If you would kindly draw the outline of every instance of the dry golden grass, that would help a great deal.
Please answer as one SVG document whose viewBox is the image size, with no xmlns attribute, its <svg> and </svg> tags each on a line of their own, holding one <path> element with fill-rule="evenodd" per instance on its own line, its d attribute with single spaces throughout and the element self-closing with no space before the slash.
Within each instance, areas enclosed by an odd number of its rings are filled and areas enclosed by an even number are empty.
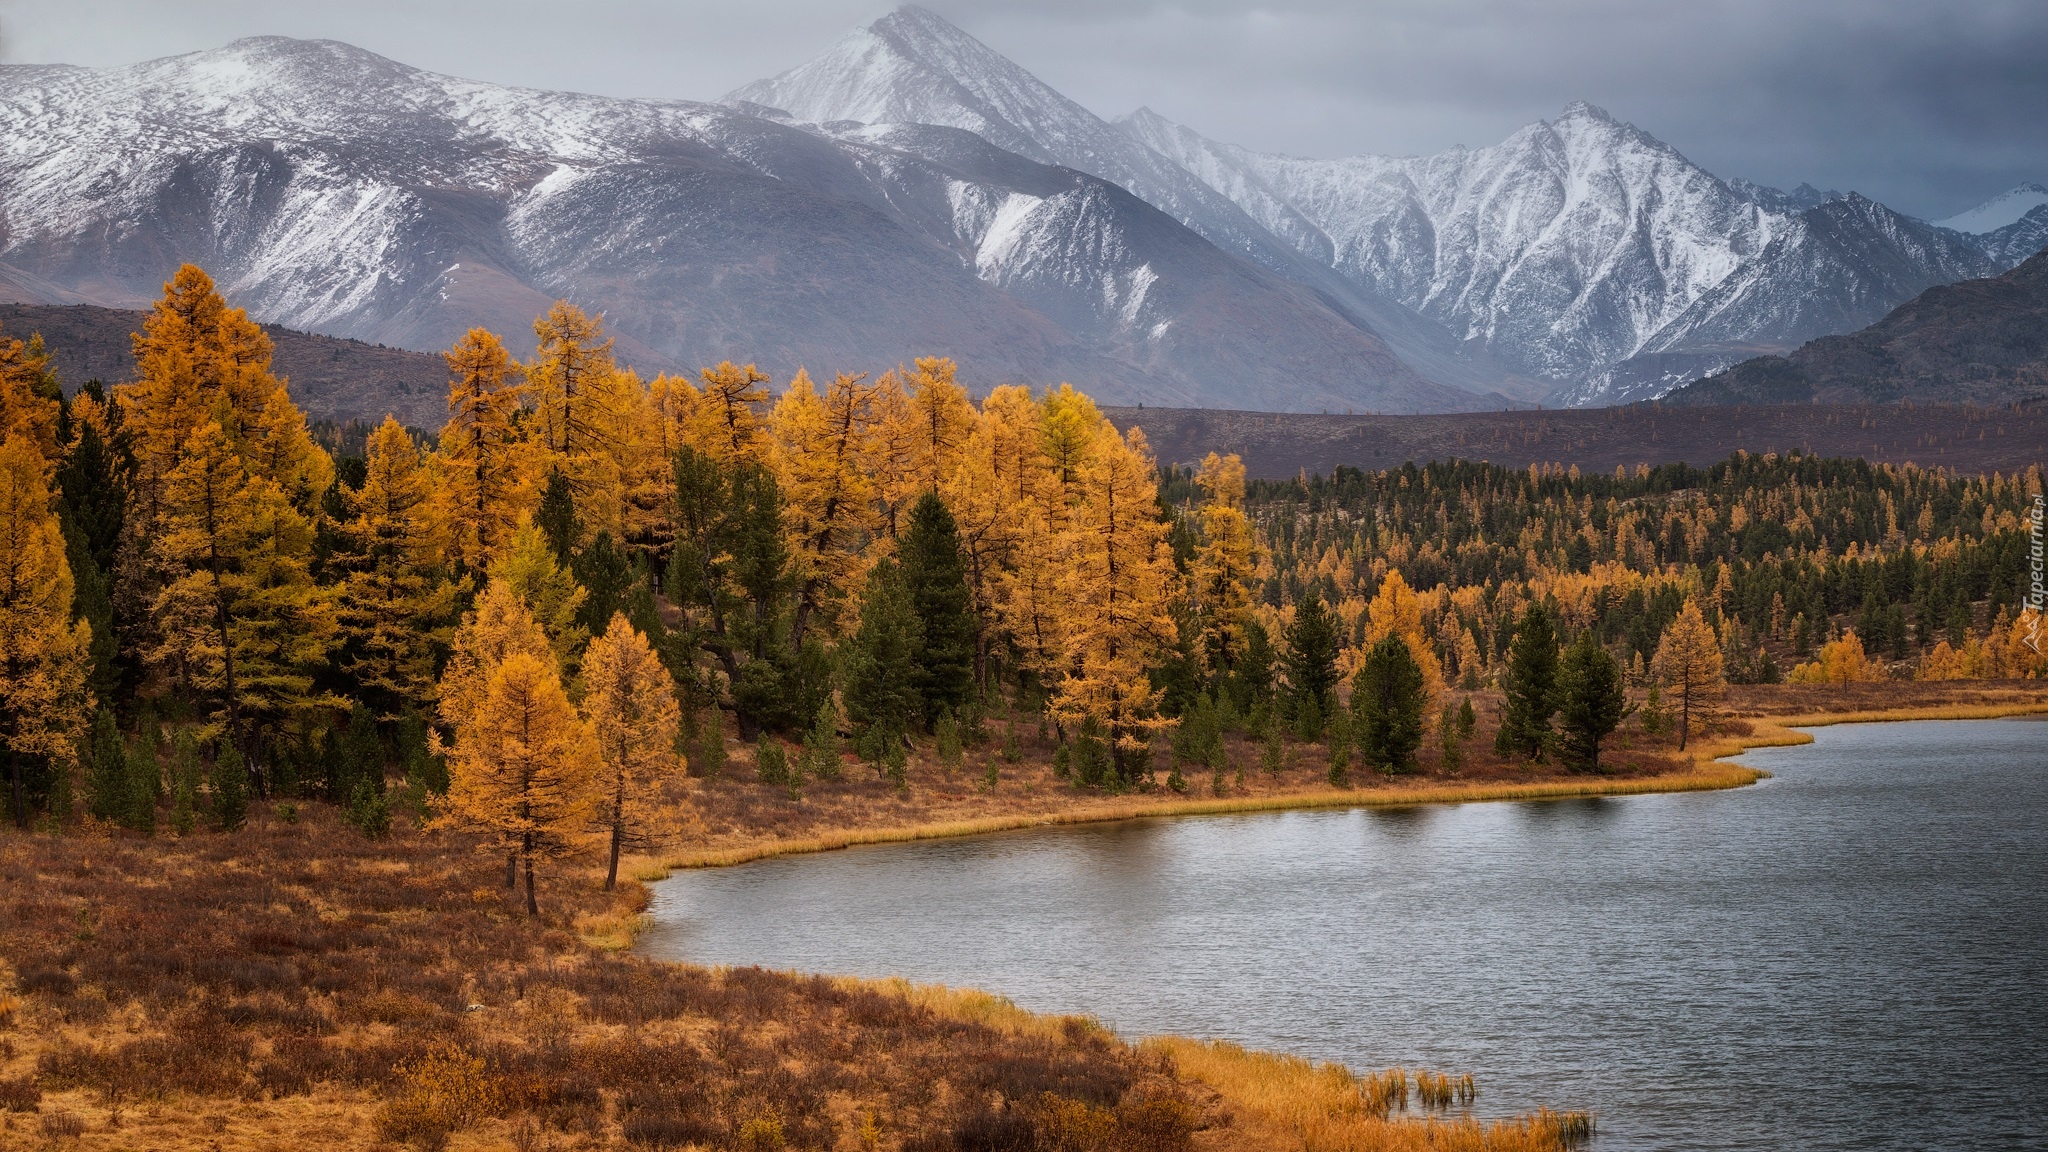
<svg viewBox="0 0 2048 1152">
<path fill-rule="evenodd" d="M 1409 1074 L 1400 1068 L 1362 1076 L 1341 1065 L 1247 1050 L 1232 1043 L 1166 1037 L 1145 1042 L 1144 1048 L 1168 1057 L 1179 1075 L 1211 1088 L 1233 1117 L 1233 1148 L 1314 1152 L 1557 1152 L 1592 1134 L 1590 1114 L 1540 1111 L 1534 1115 L 1501 1119 L 1407 1111 Z"/>
</svg>

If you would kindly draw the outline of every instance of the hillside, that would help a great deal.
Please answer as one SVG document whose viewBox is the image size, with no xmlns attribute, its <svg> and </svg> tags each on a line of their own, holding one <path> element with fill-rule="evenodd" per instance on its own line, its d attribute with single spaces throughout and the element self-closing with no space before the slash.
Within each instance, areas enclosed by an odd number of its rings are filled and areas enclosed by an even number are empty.
<svg viewBox="0 0 2048 1152">
<path fill-rule="evenodd" d="M 1625 407 L 1412 416 L 1351 416 L 1121 408 L 1104 409 L 1118 427 L 1142 426 L 1160 462 L 1196 463 L 1209 451 L 1240 454 L 1251 476 L 1275 479 L 1306 473 L 1328 475 L 1340 464 L 1368 470 L 1454 458 L 1521 467 L 1551 463 L 1609 474 L 1618 466 L 1683 462 L 1701 466 L 1741 450 L 1756 454 L 1791 451 L 1944 467 L 1964 473 L 2015 472 L 2048 457 L 2048 408 L 1977 408 L 1962 406 L 1805 405 L 1696 409 L 1644 404 Z"/>
<path fill-rule="evenodd" d="M 2003 275 L 1930 288 L 1861 332 L 1815 339 L 1786 356 L 1759 357 L 1687 386 L 1667 398 L 1673 403 L 1694 405 L 1887 402 L 2005 404 L 2048 398 L 2048 252 L 2041 252 Z"/>
<path fill-rule="evenodd" d="M 263 326 L 274 346 L 274 371 L 289 382 L 294 400 L 312 417 L 344 421 L 352 419 L 377 420 L 388 411 L 409 425 L 430 430 L 439 428 L 446 417 L 447 370 L 440 357 L 351 340 L 303 333 L 272 324 Z M 0 333 L 19 339 L 40 331 L 68 392 L 91 378 L 110 383 L 130 379 L 135 371 L 129 335 L 140 331 L 145 313 L 87 305 L 0 304 Z"/>
</svg>

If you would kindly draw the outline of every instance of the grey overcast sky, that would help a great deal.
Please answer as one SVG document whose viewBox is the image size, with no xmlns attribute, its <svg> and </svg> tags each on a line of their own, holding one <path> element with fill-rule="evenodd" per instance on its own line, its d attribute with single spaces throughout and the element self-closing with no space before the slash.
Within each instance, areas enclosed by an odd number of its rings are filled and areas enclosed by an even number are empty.
<svg viewBox="0 0 2048 1152">
<path fill-rule="evenodd" d="M 1430 152 L 1456 144 L 1483 146 L 1577 98 L 1591 101 L 1653 133 L 1720 176 L 1861 191 L 1908 213 L 1939 219 L 2025 180 L 2048 181 L 2048 0 L 1177 0 L 929 1 L 925 3 L 1099 114 L 1115 117 L 1143 103 L 1216 139 L 1307 156 Z M 187 0 L 0 0 L 0 62 L 112 65 L 216 46 L 245 34 L 338 38 L 414 65 L 482 80 L 628 96 L 705 99 L 796 64 L 890 7 L 885 0 Z"/>
</svg>

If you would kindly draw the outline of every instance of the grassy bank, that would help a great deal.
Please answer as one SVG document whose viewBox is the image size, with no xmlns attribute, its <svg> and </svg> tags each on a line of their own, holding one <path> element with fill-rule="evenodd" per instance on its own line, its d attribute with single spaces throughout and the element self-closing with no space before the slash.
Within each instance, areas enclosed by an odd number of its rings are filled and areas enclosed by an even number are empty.
<svg viewBox="0 0 2048 1152">
<path fill-rule="evenodd" d="M 242 832 L 174 838 L 0 835 L 0 1148 L 249 1152 L 278 1148 L 518 1152 L 694 1148 L 712 1152 L 955 1152 L 964 1148 L 1035 1152 L 1295 1152 L 1305 1130 L 1332 1152 L 1408 1149 L 1561 1152 L 1573 1130 L 1544 1115 L 1495 1123 L 1460 1119 L 1459 1077 L 1369 1074 L 1191 1041 L 1127 1043 L 1088 1018 L 1036 1015 L 988 993 L 876 981 L 666 964 L 591 947 L 578 938 L 592 920 L 629 915 L 645 898 L 637 885 L 606 894 L 590 867 L 550 871 L 536 920 L 502 886 L 502 859 L 471 840 L 399 826 L 388 840 L 368 841 L 317 804 L 288 821 L 264 810 Z"/>
<path fill-rule="evenodd" d="M 1308 789 L 1242 797 L 1187 799 L 1172 797 L 1126 797 L 1090 802 L 1086 797 L 1067 806 L 973 819 L 898 826 L 844 829 L 798 839 L 768 839 L 738 846 L 689 850 L 666 858 L 638 873 L 640 880 L 657 880 L 673 869 L 729 866 L 777 856 L 838 850 L 853 847 L 977 835 L 1039 827 L 1096 823 L 1134 819 L 1358 807 L 1389 807 L 1487 801 L 1537 800 L 1723 789 L 1752 784 L 1761 774 L 1736 765 L 1698 763 L 1689 768 L 1650 776 L 1619 778 L 1584 777 L 1530 781 L 1436 781 L 1353 789 Z"/>
</svg>

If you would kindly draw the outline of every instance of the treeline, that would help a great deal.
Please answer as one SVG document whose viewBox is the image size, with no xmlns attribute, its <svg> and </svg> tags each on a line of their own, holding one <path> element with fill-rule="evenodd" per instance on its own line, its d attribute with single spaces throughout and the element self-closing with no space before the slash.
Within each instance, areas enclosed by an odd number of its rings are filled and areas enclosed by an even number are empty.
<svg viewBox="0 0 2048 1152">
<path fill-rule="evenodd" d="M 1044 719 L 1060 772 L 1083 786 L 1143 787 L 1201 765 L 1223 789 L 1224 734 L 1324 742 L 1334 782 L 1351 770 L 1408 771 L 1432 734 L 1449 769 L 1476 722 L 1467 691 L 1502 690 L 1500 752 L 1598 770 L 1600 743 L 1641 696 L 1647 720 L 1675 707 L 1680 740 L 1723 679 L 1771 675 L 1769 643 L 1817 654 L 1803 674 L 1848 679 L 1876 673 L 1856 634 L 1891 642 L 1902 609 L 1919 668 L 2024 674 L 1999 597 L 2016 598 L 2024 506 L 2039 477 L 1974 479 L 1794 456 L 1594 478 L 1457 463 L 1250 486 L 1234 456 L 1158 471 L 1141 432 L 1119 433 L 1080 391 L 997 387 L 977 405 L 943 358 L 820 384 L 801 372 L 777 394 L 750 364 L 645 380 L 617 364 L 599 322 L 563 302 L 535 322 L 536 353 L 523 363 L 480 328 L 447 351 L 449 419 L 440 430 L 312 428 L 271 371 L 268 338 L 197 269 L 182 268 L 135 338 L 137 379 L 64 398 L 38 342 L 0 341 L 0 718 L 14 820 L 64 826 L 81 787 L 87 815 L 138 829 L 236 826 L 253 797 L 329 799 L 375 836 L 401 803 L 431 821 L 484 831 L 505 851 L 508 879 L 596 839 L 618 853 L 665 832 L 664 788 L 683 768 L 718 773 L 729 732 L 756 745 L 755 772 L 777 785 L 837 774 L 847 751 L 901 785 L 913 740 L 953 749 L 983 736 L 993 708 Z"/>
<path fill-rule="evenodd" d="M 1331 604 L 1355 637 L 1381 581 L 1394 571 L 1425 592 L 1425 627 L 1448 676 L 1473 686 L 1493 679 L 1523 604 L 1544 603 L 1572 632 L 1589 628 L 1643 681 L 1664 629 L 1692 597 L 1721 637 L 1730 680 L 1773 683 L 1807 665 L 1805 678 L 1843 677 L 1843 661 L 1824 659 L 1828 644 L 1856 649 L 1853 678 L 2010 678 L 2042 675 L 2048 666 L 2023 640 L 2032 501 L 2042 488 L 2039 468 L 2014 476 L 1957 476 L 1941 470 L 1802 456 L 1740 455 L 1707 468 L 1670 465 L 1602 476 L 1552 468 L 1523 470 L 1457 461 L 1368 473 L 1340 467 L 1332 476 L 1253 484 L 1247 506 L 1270 560 L 1256 574 L 1260 618 L 1273 630 L 1311 592 Z M 1190 471 L 1172 470 L 1164 487 L 1192 526 L 1200 493 Z"/>
</svg>

